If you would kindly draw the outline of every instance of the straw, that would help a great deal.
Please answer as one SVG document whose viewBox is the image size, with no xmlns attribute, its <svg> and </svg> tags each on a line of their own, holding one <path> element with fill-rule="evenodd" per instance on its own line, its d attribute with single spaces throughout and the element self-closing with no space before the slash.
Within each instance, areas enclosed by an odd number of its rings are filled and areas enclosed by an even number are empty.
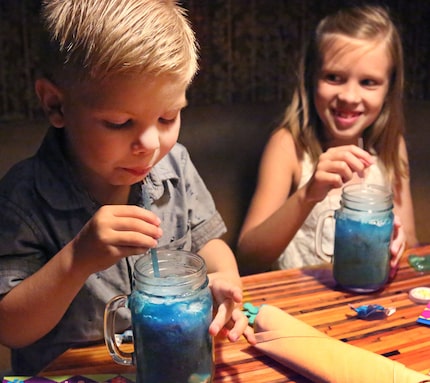
<svg viewBox="0 0 430 383">
<path fill-rule="evenodd" d="M 151 248 L 150 251 L 153 269 L 154 275 L 156 277 L 160 277 L 159 269 L 157 252 L 155 248 Z M 147 193 L 147 189 L 145 186 L 143 196 L 144 204 L 144 208 L 148 210 L 151 210 L 151 203 L 148 192 Z"/>
<path fill-rule="evenodd" d="M 362 149 L 364 150 L 364 145 L 363 138 L 361 137 L 359 137 L 358 142 L 358 146 Z M 364 187 L 368 187 L 368 185 L 366 181 L 366 177 L 364 173 L 363 171 L 363 173 L 362 182 Z"/>
</svg>

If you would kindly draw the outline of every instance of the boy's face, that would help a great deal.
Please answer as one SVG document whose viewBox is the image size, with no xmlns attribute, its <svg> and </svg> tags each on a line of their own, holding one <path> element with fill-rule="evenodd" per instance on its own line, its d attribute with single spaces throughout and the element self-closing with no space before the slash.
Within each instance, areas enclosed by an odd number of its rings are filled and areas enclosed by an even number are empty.
<svg viewBox="0 0 430 383">
<path fill-rule="evenodd" d="M 177 141 L 180 127 L 180 113 L 187 103 L 185 95 L 187 85 L 167 76 L 152 77 L 144 76 L 128 76 L 122 75 L 106 80 L 102 84 L 88 85 L 63 93 L 62 110 L 71 159 L 78 173 L 88 189 L 96 198 L 105 199 L 107 193 L 126 187 L 144 179 L 156 163 L 170 151 Z"/>
</svg>

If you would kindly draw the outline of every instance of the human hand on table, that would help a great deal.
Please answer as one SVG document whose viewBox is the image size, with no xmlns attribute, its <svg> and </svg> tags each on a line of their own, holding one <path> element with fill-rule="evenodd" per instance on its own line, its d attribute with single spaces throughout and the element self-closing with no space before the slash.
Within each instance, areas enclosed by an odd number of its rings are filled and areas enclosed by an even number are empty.
<svg viewBox="0 0 430 383">
<path fill-rule="evenodd" d="M 255 344 L 256 340 L 253 329 L 248 324 L 248 319 L 240 309 L 240 305 L 242 301 L 242 293 L 241 288 L 233 284 L 222 279 L 214 279 L 211 283 L 211 288 L 216 310 L 215 316 L 209 328 L 209 332 L 213 337 L 219 334 L 226 337 L 233 342 L 237 341 L 240 337 L 242 333 L 250 344 Z"/>
<path fill-rule="evenodd" d="M 390 278 L 394 277 L 397 271 L 398 265 L 402 255 L 405 250 L 406 244 L 406 237 L 399 217 L 395 214 L 394 218 L 392 238 L 390 246 L 391 259 L 390 264 Z"/>
<path fill-rule="evenodd" d="M 157 245 L 157 239 L 161 237 L 160 219 L 155 214 L 150 211 L 137 206 L 127 205 L 106 205 L 101 207 L 87 223 L 73 240 L 73 248 L 74 258 L 84 270 L 87 270 L 89 274 L 103 270 L 118 262 L 122 258 L 130 255 L 142 253 Z"/>
</svg>

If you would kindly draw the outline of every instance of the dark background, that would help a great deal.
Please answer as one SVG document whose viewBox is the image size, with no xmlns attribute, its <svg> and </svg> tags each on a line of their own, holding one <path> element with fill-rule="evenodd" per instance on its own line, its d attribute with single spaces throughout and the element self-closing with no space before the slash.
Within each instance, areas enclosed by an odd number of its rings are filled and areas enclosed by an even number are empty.
<svg viewBox="0 0 430 383">
<path fill-rule="evenodd" d="M 190 105 L 230 104 L 288 102 L 292 90 L 299 52 L 318 21 L 325 15 L 341 6 L 364 3 L 363 1 L 318 0 L 186 0 L 181 3 L 187 9 L 200 45 L 200 70 L 189 91 Z M 40 112 L 33 90 L 33 79 L 40 58 L 37 46 L 40 31 L 39 18 L 40 0 L 0 0 L 0 121 L 35 118 Z M 366 3 L 381 4 L 389 8 L 402 34 L 405 52 L 406 86 L 405 98 L 415 100 L 428 100 L 430 96 L 429 60 L 430 56 L 430 28 L 428 22 L 430 18 L 430 0 L 393 0 L 389 1 L 367 1 Z"/>
</svg>

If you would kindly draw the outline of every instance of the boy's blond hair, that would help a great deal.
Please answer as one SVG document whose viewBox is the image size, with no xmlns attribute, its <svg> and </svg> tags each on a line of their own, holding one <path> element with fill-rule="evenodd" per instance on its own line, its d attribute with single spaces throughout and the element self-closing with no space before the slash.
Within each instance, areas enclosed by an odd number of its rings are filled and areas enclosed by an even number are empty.
<svg viewBox="0 0 430 383">
<path fill-rule="evenodd" d="M 50 59 L 49 67 L 45 69 L 45 74 L 56 82 L 74 83 L 89 80 L 101 80 L 109 76 L 127 73 L 135 73 L 153 75 L 169 74 L 177 76 L 180 80 L 190 83 L 197 70 L 197 45 L 194 34 L 185 15 L 185 11 L 173 0 L 45 0 L 43 4 L 42 15 L 54 57 Z"/>
<path fill-rule="evenodd" d="M 328 16 L 320 22 L 303 58 L 300 67 L 298 86 L 294 93 L 292 102 L 286 111 L 281 127 L 289 129 L 294 137 L 296 143 L 301 150 L 309 153 L 315 164 L 323 149 L 321 144 L 323 140 L 323 127 L 318 115 L 313 101 L 317 75 L 321 68 L 324 50 L 340 35 L 362 40 L 369 43 L 369 48 L 380 42 L 385 42 L 391 61 L 390 86 L 381 113 L 373 124 L 365 130 L 363 137 L 365 148 L 377 154 L 387 170 L 388 178 L 393 181 L 398 181 L 400 177 L 407 175 L 408 171 L 406 164 L 401 161 L 399 151 L 392 148 L 398 148 L 399 140 L 404 134 L 403 94 L 404 76 L 403 53 L 401 39 L 397 30 L 386 9 L 378 6 L 359 6 L 340 10 L 334 14 Z"/>
</svg>

